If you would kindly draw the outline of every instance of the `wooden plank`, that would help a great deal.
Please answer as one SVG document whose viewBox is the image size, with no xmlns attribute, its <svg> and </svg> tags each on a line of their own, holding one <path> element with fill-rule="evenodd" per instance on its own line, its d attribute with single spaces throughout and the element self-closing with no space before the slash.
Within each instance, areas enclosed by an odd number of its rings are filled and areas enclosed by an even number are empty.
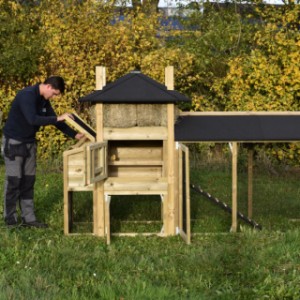
<svg viewBox="0 0 300 300">
<path fill-rule="evenodd" d="M 119 232 L 121 233 L 114 233 L 110 234 L 113 236 L 122 237 L 131 237 L 144 236 L 148 237 L 149 236 L 155 236 L 162 237 L 163 235 L 160 231 L 159 233 L 153 232 L 154 233 L 150 232 L 141 233 L 133 232 L 123 233 Z"/>
<path fill-rule="evenodd" d="M 176 207 L 174 222 L 175 220 L 175 225 L 176 231 L 179 227 L 180 217 L 179 215 L 180 209 L 180 198 L 179 200 L 180 194 L 179 196 L 180 190 L 179 184 L 180 180 L 179 178 L 180 176 L 179 159 L 179 155 L 178 146 L 177 148 L 178 143 L 176 143 L 176 149 L 174 159 L 174 179 L 175 183 L 174 188 L 174 193 L 175 209 Z"/>
<path fill-rule="evenodd" d="M 78 186 L 78 185 L 76 186 L 69 186 L 68 189 L 70 191 L 76 192 L 87 191 L 93 191 L 94 187 L 94 185 L 82 186 Z"/>
<path fill-rule="evenodd" d="M 186 223 L 187 221 L 186 227 L 187 231 L 186 232 L 187 236 L 186 239 L 186 243 L 189 244 L 191 243 L 191 222 L 190 217 L 191 213 L 190 209 L 190 178 L 189 173 L 190 175 L 190 170 L 189 165 L 190 167 L 189 158 L 189 148 L 185 146 L 184 147 L 186 163 L 185 165 L 186 171 L 185 169 L 186 179 L 186 188 L 185 186 L 186 194 Z"/>
<path fill-rule="evenodd" d="M 110 142 L 109 153 L 109 157 L 111 162 L 117 162 L 131 160 L 131 161 L 140 160 L 155 161 L 162 160 L 163 155 L 162 154 L 162 144 L 153 145 L 149 144 L 153 141 L 148 141 L 148 143 L 143 143 L 141 144 L 136 142 L 135 144 L 131 143 L 114 142 Z"/>
<path fill-rule="evenodd" d="M 84 188 L 86 185 L 84 180 L 85 179 L 81 177 L 77 177 L 73 176 L 69 178 L 68 183 L 68 189 L 70 190 L 78 187 L 79 188 Z"/>
<path fill-rule="evenodd" d="M 90 141 L 89 140 L 87 137 L 85 137 L 81 138 L 81 139 L 77 141 L 77 143 L 71 146 L 71 149 L 78 148 L 82 146 L 84 144 Z"/>
<path fill-rule="evenodd" d="M 107 240 L 107 244 L 110 245 L 111 241 L 111 237 L 110 222 L 110 205 L 111 197 L 107 195 L 105 197 L 105 232 Z"/>
<path fill-rule="evenodd" d="M 175 151 L 174 124 L 175 115 L 174 112 L 174 104 L 169 103 L 167 106 L 167 130 L 168 132 L 166 148 L 167 146 L 167 168 L 168 190 L 168 195 L 164 201 L 164 212 L 163 216 L 164 226 L 164 233 L 166 236 L 171 235 L 175 235 L 176 231 L 175 216 L 178 212 L 176 208 L 175 193 L 174 189 L 175 187 L 175 174 L 174 163 Z M 174 90 L 174 70 L 173 66 L 169 66 L 165 68 L 165 84 L 168 90 Z"/>
<path fill-rule="evenodd" d="M 300 115 L 300 111 L 221 111 L 223 112 L 217 111 L 213 111 L 209 112 L 180 112 L 179 116 L 265 116 L 263 115 L 270 116 L 298 116 Z"/>
<path fill-rule="evenodd" d="M 179 196 L 178 194 L 179 202 L 179 209 L 178 213 L 179 217 L 179 230 L 181 231 L 183 227 L 183 214 L 182 216 L 183 208 L 183 174 L 182 169 L 183 159 L 183 155 L 182 151 L 180 147 L 178 147 L 178 167 L 179 171 L 178 178 L 178 190 Z"/>
<path fill-rule="evenodd" d="M 151 166 L 152 167 L 138 166 L 133 167 L 127 166 L 110 166 L 109 169 L 109 176 L 111 177 L 115 177 L 119 178 L 124 177 L 133 178 L 138 177 L 138 176 L 151 178 L 156 177 L 162 177 L 162 169 L 161 167 L 157 167 Z"/>
<path fill-rule="evenodd" d="M 69 156 L 75 154 L 79 153 L 78 154 L 80 155 L 84 148 L 82 147 L 78 148 L 77 148 L 64 151 L 63 156 Z"/>
<path fill-rule="evenodd" d="M 107 127 L 105 128 L 104 129 L 104 139 L 107 140 L 166 140 L 168 135 L 167 128 L 165 127 L 142 127 L 120 128 L 115 128 Z"/>
<path fill-rule="evenodd" d="M 105 237 L 105 212 L 104 187 L 103 180 L 94 184 L 93 203 L 94 231 L 94 235 Z M 96 130 L 97 134 L 96 141 L 99 142 L 103 142 L 104 138 L 103 129 L 103 103 L 97 103 L 95 108 L 96 122 Z M 105 86 L 106 82 L 106 72 L 104 67 L 100 66 L 101 67 L 96 67 L 96 90 L 101 90 Z"/>
<path fill-rule="evenodd" d="M 63 159 L 64 180 L 64 233 L 65 235 L 69 234 L 69 206 L 68 187 L 68 156 L 64 156 Z"/>
<path fill-rule="evenodd" d="M 164 232 L 166 236 L 171 235 L 175 235 L 176 231 L 175 218 L 175 214 L 177 213 L 175 205 L 175 196 L 174 189 L 175 179 L 174 160 L 175 154 L 176 148 L 175 150 L 174 133 L 174 104 L 168 104 L 167 108 L 168 114 L 168 129 L 167 152 L 167 157 L 168 165 L 167 169 L 168 187 L 168 196 L 166 200 L 165 198 L 164 205 Z"/>
<path fill-rule="evenodd" d="M 237 154 L 238 156 L 237 142 L 233 142 L 232 145 L 232 221 L 231 232 L 237 232 L 237 186 Z"/>
<path fill-rule="evenodd" d="M 80 125 L 74 120 L 71 118 L 67 116 L 65 119 L 66 122 L 72 127 L 73 127 L 81 133 L 83 133 L 91 142 L 95 141 L 95 137 L 90 134 L 85 128 Z M 79 116 L 74 113 L 72 114 L 76 115 L 80 120 L 85 123 L 85 126 L 89 127 Z"/>
<path fill-rule="evenodd" d="M 191 244 L 191 227 L 190 222 L 191 224 L 190 215 L 190 191 L 189 168 L 189 148 L 184 145 L 180 143 L 179 146 L 179 157 L 180 155 L 179 164 L 179 170 L 180 176 L 179 175 L 180 195 L 180 204 L 179 208 L 180 224 L 179 228 L 180 234 L 187 244 Z M 183 165 L 183 161 L 185 162 Z M 185 177 L 182 176 L 185 175 Z M 184 193 L 185 190 L 185 195 Z"/>
<path fill-rule="evenodd" d="M 161 160 L 156 160 L 136 160 L 138 161 L 132 160 L 129 160 L 125 161 L 109 161 L 109 165 L 114 166 L 161 166 L 163 165 L 163 161 Z"/>
<path fill-rule="evenodd" d="M 167 194 L 167 190 L 168 184 L 166 178 L 152 178 L 154 179 L 146 178 L 129 178 L 131 179 L 123 178 L 112 178 L 110 177 L 105 181 L 104 186 L 105 192 L 109 194 L 121 194 L 126 195 L 130 194 L 135 195 L 143 194 L 145 195 Z"/>
<path fill-rule="evenodd" d="M 253 211 L 253 153 L 254 153 L 253 149 L 249 149 L 248 152 L 248 218 L 252 219 Z"/>
</svg>

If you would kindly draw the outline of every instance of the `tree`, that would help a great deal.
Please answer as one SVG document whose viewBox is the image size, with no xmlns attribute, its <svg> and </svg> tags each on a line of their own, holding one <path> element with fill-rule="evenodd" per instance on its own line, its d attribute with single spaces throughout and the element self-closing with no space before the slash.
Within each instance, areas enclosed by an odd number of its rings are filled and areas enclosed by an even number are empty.
<svg viewBox="0 0 300 300">
<path fill-rule="evenodd" d="M 215 83 L 214 90 L 224 106 L 225 110 L 299 110 L 300 90 L 300 62 L 299 58 L 300 44 L 299 19 L 300 7 L 297 5 L 286 5 L 281 7 L 267 7 L 259 13 L 263 18 L 265 25 L 255 34 L 253 42 L 253 48 L 249 54 L 245 55 L 240 55 L 231 59 L 229 64 L 230 69 L 224 78 Z"/>
<path fill-rule="evenodd" d="M 227 3 L 223 4 L 206 2 L 208 3 L 199 2 L 201 3 L 192 3 L 187 6 L 183 6 L 179 14 L 178 20 L 184 29 L 178 31 L 168 43 L 173 47 L 180 47 L 183 52 L 191 53 L 195 58 L 195 64 L 193 68 L 194 79 L 189 86 L 186 87 L 186 92 L 192 96 L 195 110 L 223 110 L 223 104 L 216 99 L 215 91 L 211 89 L 215 81 L 226 76 L 228 69 L 228 61 L 242 53 L 249 53 L 251 48 L 251 42 L 253 35 L 257 28 L 257 25 L 250 22 L 247 15 L 252 11 L 252 5 L 225 2 Z"/>
<path fill-rule="evenodd" d="M 12 85 L 22 81 L 24 85 L 37 71 L 38 67 L 38 60 L 42 52 L 43 39 L 39 34 L 37 16 L 30 14 L 28 7 L 21 5 L 14 1 L 4 1 L 0 1 L 0 50 L 1 54 L 0 59 L 0 84 L 5 85 L 8 81 L 12 87 Z"/>
<path fill-rule="evenodd" d="M 300 42 L 299 21 L 300 9 L 299 5 L 288 4 L 280 7 L 270 6 L 266 7 L 258 5 L 257 10 L 263 21 L 263 26 L 256 33 L 253 40 L 253 47 L 249 54 L 239 55 L 231 59 L 229 63 L 229 71 L 224 78 L 222 78 L 215 82 L 213 88 L 219 102 L 223 104 L 224 110 L 269 111 L 300 111 L 300 62 L 299 58 L 300 48 Z M 300 157 L 299 145 L 294 144 L 274 145 L 269 144 L 266 148 L 268 152 L 280 160 L 285 160 L 286 163 L 299 163 Z"/>
<path fill-rule="evenodd" d="M 141 9 L 126 12 L 122 19 L 110 3 L 90 0 L 83 1 L 59 0 L 44 0 L 36 5 L 26 6 L 28 10 L 26 18 L 36 18 L 31 26 L 36 26 L 36 42 L 41 45 L 41 54 L 32 57 L 37 69 L 32 69 L 30 80 L 29 73 L 25 72 L 28 83 L 40 82 L 50 75 L 59 75 L 65 78 L 67 86 L 66 93 L 58 99 L 53 101 L 54 108 L 58 114 L 68 111 L 76 110 L 84 118 L 88 120 L 90 116 L 84 106 L 77 101 L 80 97 L 93 91 L 95 87 L 95 65 L 104 65 L 107 69 L 107 83 L 139 67 L 146 74 L 164 83 L 164 67 L 171 63 L 177 66 L 176 70 L 182 80 L 182 86 L 185 86 L 184 82 L 190 78 L 190 67 L 193 63 L 192 56 L 188 53 L 183 55 L 178 49 L 171 48 L 165 49 L 165 39 L 164 32 L 160 30 L 159 14 L 153 13 L 149 15 Z M 61 134 L 57 135 L 57 130 L 49 126 L 42 129 L 38 134 L 40 156 L 55 156 L 66 147 L 66 138 Z M 13 96 L 5 99 L 5 105 L 9 106 Z M 22 17 L 23 8 L 19 6 L 18 18 Z M 25 85 L 18 79 L 17 83 L 21 88 Z M 5 89 L 0 88 L 0 93 L 6 93 Z M 11 89 L 9 82 L 7 82 L 9 88 Z"/>
</svg>

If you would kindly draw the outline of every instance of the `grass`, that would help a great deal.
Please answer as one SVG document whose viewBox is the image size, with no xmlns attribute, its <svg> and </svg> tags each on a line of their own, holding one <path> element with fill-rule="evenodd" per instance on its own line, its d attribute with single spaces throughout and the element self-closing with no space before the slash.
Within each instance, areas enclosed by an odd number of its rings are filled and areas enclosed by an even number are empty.
<svg viewBox="0 0 300 300">
<path fill-rule="evenodd" d="M 254 176 L 254 219 L 264 227 L 262 231 L 255 230 L 241 221 L 238 233 L 230 233 L 231 216 L 212 204 L 195 192 L 191 192 L 192 204 L 192 232 L 197 234 L 193 235 L 191 245 L 187 246 L 178 235 L 168 238 L 152 237 L 113 237 L 111 246 L 106 245 L 105 239 L 83 235 L 67 237 L 63 235 L 63 189 L 62 174 L 39 168 L 35 193 L 37 217 L 41 220 L 45 220 L 51 227 L 47 230 L 25 229 L 7 229 L 1 220 L 0 243 L 0 299 L 159 299 L 300 299 L 300 220 L 299 181 L 297 175 L 283 174 L 272 176 L 261 172 Z M 125 197 L 112 200 L 112 231 L 153 231 L 160 229 L 160 198 L 131 198 Z M 222 201 L 230 204 L 231 194 L 230 168 L 215 169 L 202 165 L 191 171 L 191 181 Z M 75 215 L 77 222 L 91 224 L 92 201 L 90 193 L 78 193 L 75 200 Z M 247 178 L 242 169 L 239 175 L 239 210 L 246 214 Z M 0 193 L 3 194 L 4 166 L 0 164 Z M 146 220 L 155 220 L 154 224 L 147 224 Z"/>
</svg>

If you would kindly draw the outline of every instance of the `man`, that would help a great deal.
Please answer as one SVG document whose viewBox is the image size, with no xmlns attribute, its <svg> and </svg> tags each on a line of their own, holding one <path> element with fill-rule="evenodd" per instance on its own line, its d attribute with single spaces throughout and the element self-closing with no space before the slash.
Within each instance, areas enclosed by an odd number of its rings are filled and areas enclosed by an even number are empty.
<svg viewBox="0 0 300 300">
<path fill-rule="evenodd" d="M 4 191 L 4 218 L 6 225 L 10 227 L 18 225 L 17 210 L 17 203 L 19 202 L 21 213 L 22 221 L 21 225 L 30 227 L 45 228 L 49 225 L 37 221 L 34 210 L 34 200 L 33 202 L 36 167 L 36 133 L 41 126 L 50 125 L 54 125 L 65 134 L 73 138 L 81 139 L 84 135 L 76 132 L 63 122 L 67 116 L 72 117 L 68 112 L 57 117 L 50 103 L 50 99 L 63 93 L 65 88 L 64 79 L 58 76 L 51 76 L 42 83 L 25 88 L 18 93 L 12 103 L 8 118 L 3 129 L 3 148 L 6 173 Z"/>
</svg>

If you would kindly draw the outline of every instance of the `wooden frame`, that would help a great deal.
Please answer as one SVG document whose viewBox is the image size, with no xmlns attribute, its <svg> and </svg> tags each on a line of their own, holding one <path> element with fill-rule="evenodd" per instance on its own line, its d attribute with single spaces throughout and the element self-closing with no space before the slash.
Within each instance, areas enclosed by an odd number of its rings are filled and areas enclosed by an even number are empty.
<svg viewBox="0 0 300 300">
<path fill-rule="evenodd" d="M 71 232 L 73 220 L 72 215 L 72 193 L 78 191 L 93 191 L 95 184 L 101 183 L 107 176 L 107 142 L 95 143 L 96 137 L 95 139 L 96 132 L 77 115 L 74 112 L 74 120 L 68 116 L 66 121 L 80 132 L 85 134 L 85 138 L 81 139 L 72 149 L 64 152 L 64 230 L 65 234 L 70 234 Z M 97 233 L 99 222 L 99 217 L 97 195 L 94 190 L 93 197 L 93 207 L 94 233 Z M 92 142 L 94 143 L 88 143 L 88 141 Z"/>
<path fill-rule="evenodd" d="M 86 146 L 87 156 L 87 178 L 88 184 L 90 184 L 95 183 L 107 178 L 107 142 L 102 142 L 100 143 L 93 143 L 89 144 Z"/>
<path fill-rule="evenodd" d="M 155 235 L 158 236 L 164 236 L 163 231 L 159 232 L 136 233 L 132 232 L 121 233 L 119 232 L 111 234 L 111 229 L 110 231 L 111 224 L 110 219 L 110 207 L 112 196 L 119 195 L 128 195 L 122 191 L 118 192 L 112 193 L 109 192 L 105 193 L 105 209 L 104 207 L 105 213 L 105 233 L 106 239 L 108 246 L 111 242 L 111 235 L 118 236 L 138 236 L 136 235 L 145 236 Z M 165 194 L 159 194 L 156 192 L 151 193 L 134 194 L 137 195 L 158 195 L 160 196 L 162 201 L 162 205 L 163 205 Z M 132 193 L 127 194 L 132 196 Z"/>
</svg>

